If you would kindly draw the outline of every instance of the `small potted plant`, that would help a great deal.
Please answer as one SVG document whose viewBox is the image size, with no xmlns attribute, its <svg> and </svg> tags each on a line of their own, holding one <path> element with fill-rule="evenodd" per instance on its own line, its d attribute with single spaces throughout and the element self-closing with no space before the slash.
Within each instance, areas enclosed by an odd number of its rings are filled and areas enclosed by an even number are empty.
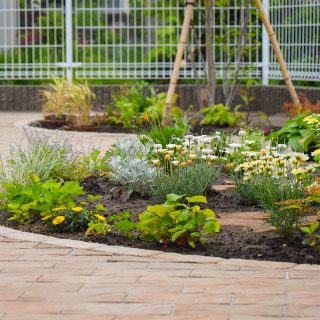
<svg viewBox="0 0 320 320">
<path fill-rule="evenodd" d="M 53 78 L 53 84 L 50 84 L 50 88 L 46 90 L 42 90 L 40 93 L 41 98 L 43 99 L 42 110 L 44 114 L 44 119 L 42 122 L 45 126 L 50 127 L 61 127 L 67 124 L 67 119 L 69 111 L 70 101 L 70 95 L 68 91 L 69 84 L 66 79 Z"/>
<path fill-rule="evenodd" d="M 57 128 L 65 126 L 74 127 L 84 127 L 91 126 L 92 122 L 90 112 L 92 108 L 92 100 L 94 100 L 96 96 L 91 91 L 87 83 L 81 84 L 72 83 L 65 79 L 53 78 L 53 84 L 51 84 L 49 89 L 41 91 L 41 96 L 44 101 L 42 107 L 42 111 L 45 113 L 44 120 L 40 123 L 46 127 Z"/>
</svg>

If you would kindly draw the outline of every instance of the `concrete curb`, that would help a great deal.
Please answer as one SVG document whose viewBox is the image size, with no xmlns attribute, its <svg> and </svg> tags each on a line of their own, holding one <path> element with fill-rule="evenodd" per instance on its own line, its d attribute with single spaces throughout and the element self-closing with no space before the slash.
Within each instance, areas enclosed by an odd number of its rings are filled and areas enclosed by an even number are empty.
<svg viewBox="0 0 320 320">
<path fill-rule="evenodd" d="M 243 267 L 249 267 L 265 269 L 297 270 L 316 271 L 320 271 L 320 265 L 297 264 L 286 262 L 280 262 L 264 261 L 240 259 L 225 259 L 217 257 L 212 257 L 193 255 L 185 255 L 177 253 L 169 253 L 153 250 L 149 250 L 116 246 L 111 246 L 102 244 L 65 239 L 56 238 L 49 236 L 24 232 L 6 227 L 0 226 L 0 236 L 28 242 L 38 242 L 43 244 L 76 249 L 92 250 L 93 251 L 116 257 L 117 256 L 136 257 L 148 259 L 154 259 L 168 262 L 183 263 L 208 264 L 216 264 Z"/>
</svg>

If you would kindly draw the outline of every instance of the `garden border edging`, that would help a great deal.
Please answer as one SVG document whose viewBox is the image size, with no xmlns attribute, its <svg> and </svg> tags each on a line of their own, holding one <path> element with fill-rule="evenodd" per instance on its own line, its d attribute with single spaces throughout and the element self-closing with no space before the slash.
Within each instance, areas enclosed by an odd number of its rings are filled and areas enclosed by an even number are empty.
<svg viewBox="0 0 320 320">
<path fill-rule="evenodd" d="M 260 260 L 233 259 L 226 259 L 217 257 L 213 257 L 193 255 L 185 255 L 177 253 L 168 253 L 160 251 L 116 246 L 111 246 L 102 244 L 98 244 L 90 242 L 86 242 L 75 240 L 64 239 L 21 231 L 2 226 L 0 226 L 0 236 L 25 241 L 34 242 L 38 242 L 49 245 L 53 245 L 67 247 L 75 249 L 82 249 L 105 253 L 106 255 L 115 256 L 127 256 L 145 258 L 156 258 L 161 260 L 165 260 L 170 262 L 181 263 L 210 264 L 217 264 L 234 266 L 243 267 L 248 267 L 277 269 L 304 270 L 308 271 L 312 270 L 316 271 L 320 271 L 320 265 L 300 264 L 285 262 L 259 261 Z"/>
</svg>

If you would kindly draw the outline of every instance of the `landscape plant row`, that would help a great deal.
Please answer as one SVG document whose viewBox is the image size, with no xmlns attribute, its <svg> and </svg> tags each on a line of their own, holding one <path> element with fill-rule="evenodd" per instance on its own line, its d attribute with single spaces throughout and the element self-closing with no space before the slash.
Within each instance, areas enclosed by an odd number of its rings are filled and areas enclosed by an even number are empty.
<svg viewBox="0 0 320 320">
<path fill-rule="evenodd" d="M 248 130 L 240 130 L 234 135 L 216 132 L 212 135 L 196 136 L 182 133 L 180 127 L 170 127 L 170 135 L 163 139 L 161 134 L 166 128 L 154 126 L 151 132 L 134 138 L 122 139 L 105 153 L 95 150 L 86 155 L 80 152 L 67 140 L 59 136 L 49 137 L 32 130 L 27 133 L 28 143 L 26 148 L 18 147 L 14 149 L 8 162 L 2 165 L 0 173 L 1 197 L 1 209 L 10 215 L 9 219 L 24 223 L 33 223 L 40 220 L 56 231 L 67 232 L 83 231 L 88 236 L 94 236 L 116 230 L 128 236 L 139 236 L 168 245 L 173 242 L 179 245 L 188 245 L 195 247 L 198 242 L 204 244 L 209 237 L 213 237 L 220 229 L 219 223 L 213 211 L 207 207 L 206 198 L 221 171 L 225 171 L 229 173 L 243 202 L 261 207 L 269 212 L 268 222 L 275 227 L 277 232 L 288 237 L 301 230 L 306 234 L 305 243 L 315 247 L 319 245 L 319 223 L 315 220 L 308 224 L 308 215 L 317 216 L 316 206 L 320 201 L 320 183 L 317 177 L 320 149 L 316 149 L 310 154 L 293 152 L 288 144 L 276 144 L 266 147 L 263 134 Z M 128 212 L 110 215 L 105 207 L 97 202 L 99 195 L 89 196 L 88 201 L 83 200 L 84 192 L 80 182 L 90 175 L 100 175 L 127 190 L 127 197 L 134 193 L 152 197 L 162 204 L 149 206 L 137 218 Z M 316 131 L 318 123 L 316 118 L 306 116 L 303 121 L 312 129 Z"/>
</svg>

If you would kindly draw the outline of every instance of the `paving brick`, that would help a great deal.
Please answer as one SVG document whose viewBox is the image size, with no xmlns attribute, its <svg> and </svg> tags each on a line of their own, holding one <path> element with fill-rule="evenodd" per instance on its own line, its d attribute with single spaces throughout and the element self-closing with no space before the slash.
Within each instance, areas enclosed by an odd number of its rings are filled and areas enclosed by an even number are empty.
<svg viewBox="0 0 320 320">
<path fill-rule="evenodd" d="M 303 305 L 303 301 L 297 301 L 296 303 L 288 305 L 286 311 L 286 316 L 289 317 L 315 317 L 319 319 L 320 317 L 320 307 L 319 302 L 317 305 L 313 306 L 307 305 Z"/>
<path fill-rule="evenodd" d="M 167 315 L 171 314 L 174 308 L 173 304 L 153 304 L 131 303 L 123 304 L 115 303 L 105 303 L 101 304 L 95 303 L 82 303 L 81 305 L 69 306 L 63 308 L 62 314 L 79 314 L 83 315 L 87 314 L 88 316 L 95 315 L 151 315 Z"/>
<path fill-rule="evenodd" d="M 283 315 L 285 308 L 282 306 L 264 306 L 246 305 L 244 306 L 234 305 L 208 304 L 197 304 L 195 305 L 181 304 L 176 305 L 174 314 L 184 316 L 193 316 L 197 319 L 197 316 L 207 316 L 209 320 L 210 317 L 218 315 L 232 315 L 255 316 L 268 316 L 279 317 Z"/>
<path fill-rule="evenodd" d="M 235 305 L 265 305 L 278 306 L 278 305 L 282 306 L 287 304 L 288 302 L 288 297 L 284 294 L 281 295 L 277 294 L 263 294 L 255 293 L 257 294 L 245 293 L 238 293 L 234 295 L 232 302 Z"/>
<path fill-rule="evenodd" d="M 24 294 L 24 290 L 22 289 L 13 288 L 8 286 L 9 287 L 0 287 L 0 301 L 16 301 Z"/>
<path fill-rule="evenodd" d="M 293 263 L 283 262 L 261 261 L 251 260 L 237 259 L 231 259 L 227 260 L 223 260 L 220 264 L 234 265 L 238 265 L 242 267 L 256 267 L 270 269 L 290 269 L 296 266 L 297 265 Z"/>
</svg>

